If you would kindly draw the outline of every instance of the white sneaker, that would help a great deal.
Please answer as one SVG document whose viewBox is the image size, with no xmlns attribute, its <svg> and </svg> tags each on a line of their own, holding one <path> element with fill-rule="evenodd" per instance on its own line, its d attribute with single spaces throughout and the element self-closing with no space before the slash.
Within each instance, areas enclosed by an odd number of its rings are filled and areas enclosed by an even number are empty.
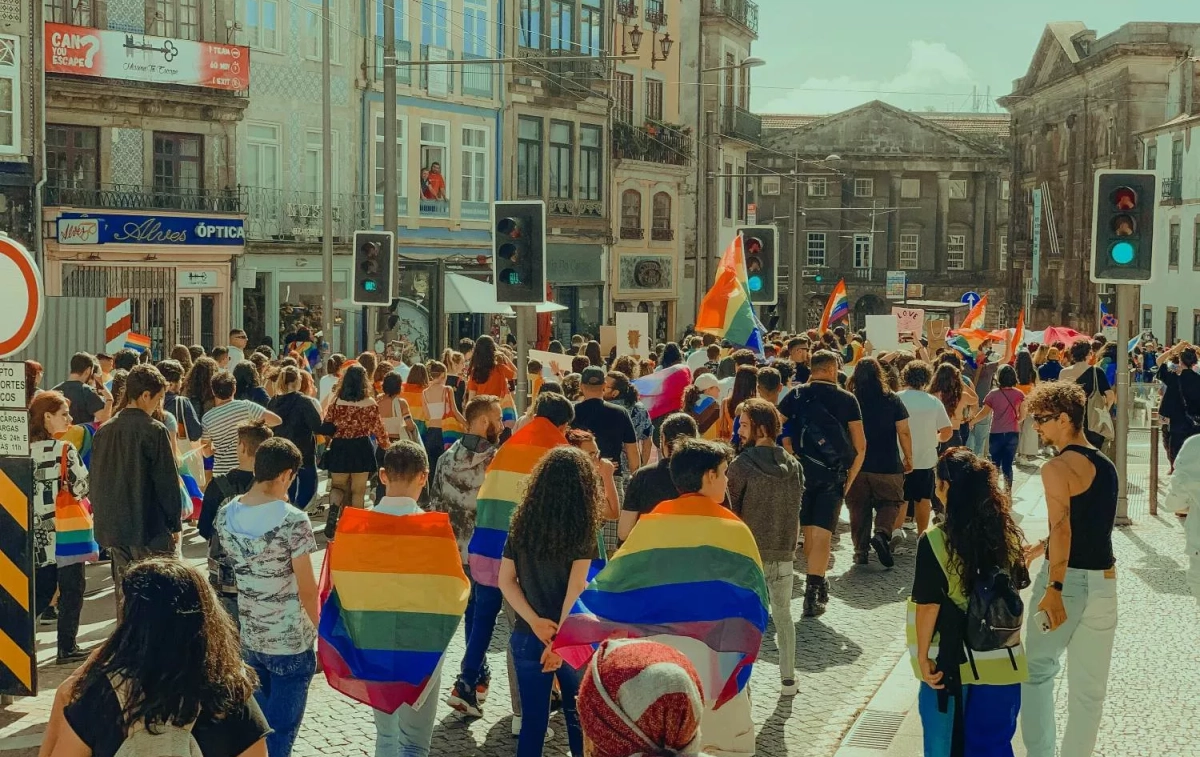
<svg viewBox="0 0 1200 757">
<path fill-rule="evenodd" d="M 514 715 L 511 722 L 511 732 L 514 737 L 519 736 L 522 724 L 522 717 Z M 547 726 L 545 738 L 548 741 L 554 737 L 554 731 Z"/>
<path fill-rule="evenodd" d="M 781 684 L 781 696 L 786 697 L 791 697 L 798 694 L 798 685 L 794 679 L 790 679 L 788 680 L 784 680 Z"/>
</svg>

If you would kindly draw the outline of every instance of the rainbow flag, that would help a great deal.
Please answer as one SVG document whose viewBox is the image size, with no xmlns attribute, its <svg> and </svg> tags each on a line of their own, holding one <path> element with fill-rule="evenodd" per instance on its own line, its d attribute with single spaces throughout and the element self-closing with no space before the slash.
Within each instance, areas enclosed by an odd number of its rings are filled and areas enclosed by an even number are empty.
<svg viewBox="0 0 1200 757">
<path fill-rule="evenodd" d="M 843 319 L 848 317 L 849 309 L 847 289 L 843 278 L 833 289 L 822 314 L 818 332 L 822 334 L 830 329 L 832 325 Z"/>
<path fill-rule="evenodd" d="M 517 418 L 515 399 L 511 392 L 506 394 L 501 398 L 502 420 L 502 424 L 505 428 L 510 429 L 514 428 Z"/>
<path fill-rule="evenodd" d="M 1016 327 L 1012 331 L 1011 335 L 1005 334 L 1006 353 L 1001 363 L 1006 364 L 1014 362 L 1021 345 L 1023 343 L 1025 330 L 1024 325 L 1024 310 L 1023 307 L 1019 314 Z"/>
<path fill-rule="evenodd" d="M 651 419 L 654 420 L 670 413 L 679 411 L 682 407 L 682 397 L 692 378 L 690 370 L 685 364 L 681 363 L 671 367 L 657 371 L 632 382 Z"/>
<path fill-rule="evenodd" d="M 132 349 L 140 353 L 149 350 L 151 346 L 151 339 L 149 336 L 131 332 L 126 334 L 124 348 Z"/>
<path fill-rule="evenodd" d="M 202 509 L 203 499 L 203 495 L 202 491 L 193 475 L 189 472 L 181 472 L 180 476 L 185 494 L 191 504 L 191 508 L 190 513 L 185 513 L 185 518 L 199 518 Z"/>
<path fill-rule="evenodd" d="M 553 648 L 573 667 L 582 668 L 600 642 L 612 638 L 648 638 L 671 645 L 686 654 L 699 672 L 706 700 L 719 706 L 733 698 L 748 683 L 769 615 L 767 589 L 759 551 L 749 528 L 731 512 L 701 495 L 689 495 L 662 504 L 639 520 L 626 542 L 588 586 L 557 633 Z"/>
<path fill-rule="evenodd" d="M 71 425 L 63 435 L 63 440 L 73 445 L 80 456 L 81 463 L 90 470 L 90 459 L 94 434 L 100 424 L 94 423 Z"/>
<path fill-rule="evenodd" d="M 985 324 L 988 295 L 984 294 L 983 296 L 969 312 L 960 326 L 958 330 L 983 330 Z"/>
<path fill-rule="evenodd" d="M 749 293 L 742 234 L 739 233 L 730 244 L 719 263 L 714 283 L 702 300 L 695 326 L 696 330 L 713 334 L 734 344 L 750 348 L 761 354 L 764 330 L 756 315 Z"/>
<path fill-rule="evenodd" d="M 67 492 L 61 492 L 55 503 L 54 521 L 55 537 L 54 553 L 56 565 L 60 567 L 69 565 L 96 561 L 99 557 L 99 547 L 95 540 L 93 519 L 88 505 L 82 500 L 77 500 Z M 60 467 L 60 476 L 66 477 L 67 455 L 67 447 L 64 447 Z"/>
<path fill-rule="evenodd" d="M 429 695 L 427 685 L 440 667 L 445 652 L 466 609 L 471 584 L 462 570 L 459 550 L 446 513 L 428 513 L 400 516 L 347 507 L 339 520 L 335 539 L 329 542 L 320 584 L 321 610 L 317 651 L 329 685 L 351 698 L 390 714 L 406 703 L 412 707 Z"/>
<path fill-rule="evenodd" d="M 468 546 L 468 558 L 472 579 L 485 586 L 494 587 L 498 585 L 499 568 L 513 512 L 524 491 L 529 476 L 547 451 L 555 447 L 567 444 L 566 438 L 558 428 L 545 418 L 536 418 L 512 435 L 498 450 L 487 470 L 478 494 L 475 528 Z"/>
<path fill-rule="evenodd" d="M 423 393 L 424 387 L 416 384 L 403 383 L 400 397 L 405 400 L 409 406 L 411 415 L 419 435 L 424 438 L 428 426 L 429 416 L 424 402 Z"/>
</svg>

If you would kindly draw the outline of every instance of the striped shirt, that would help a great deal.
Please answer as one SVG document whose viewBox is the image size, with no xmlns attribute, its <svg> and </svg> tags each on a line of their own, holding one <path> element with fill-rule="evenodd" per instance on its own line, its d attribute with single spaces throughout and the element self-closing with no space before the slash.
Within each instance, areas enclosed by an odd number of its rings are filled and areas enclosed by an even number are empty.
<svg viewBox="0 0 1200 757">
<path fill-rule="evenodd" d="M 237 429 L 242 423 L 255 421 L 263 417 L 265 410 L 260 404 L 247 400 L 233 400 L 223 405 L 216 406 L 206 412 L 202 418 L 203 438 L 210 441 L 214 450 L 213 475 L 222 475 L 237 467 L 238 461 L 238 442 Z"/>
</svg>

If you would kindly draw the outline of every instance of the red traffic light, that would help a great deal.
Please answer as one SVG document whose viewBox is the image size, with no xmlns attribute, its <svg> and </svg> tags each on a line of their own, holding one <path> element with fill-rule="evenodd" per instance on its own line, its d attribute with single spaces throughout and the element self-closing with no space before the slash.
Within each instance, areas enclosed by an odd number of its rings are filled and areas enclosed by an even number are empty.
<svg viewBox="0 0 1200 757">
<path fill-rule="evenodd" d="M 750 237 L 745 239 L 745 249 L 748 254 L 752 255 L 760 253 L 763 247 L 763 243 L 762 240 L 756 237 Z"/>
<path fill-rule="evenodd" d="M 498 221 L 496 229 L 499 235 L 513 239 L 517 239 L 522 236 L 522 232 L 520 222 L 516 219 L 509 216 Z"/>
<path fill-rule="evenodd" d="M 1111 201 L 1114 208 L 1118 210 L 1134 210 L 1137 206 L 1138 200 L 1138 196 L 1135 190 L 1126 186 L 1122 186 L 1113 191 L 1111 197 Z"/>
</svg>

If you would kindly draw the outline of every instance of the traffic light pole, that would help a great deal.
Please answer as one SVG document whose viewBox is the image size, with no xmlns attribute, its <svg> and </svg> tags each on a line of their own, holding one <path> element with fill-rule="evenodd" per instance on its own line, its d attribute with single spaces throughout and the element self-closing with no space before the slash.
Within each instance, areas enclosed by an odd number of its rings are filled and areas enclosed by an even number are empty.
<svg viewBox="0 0 1200 757">
<path fill-rule="evenodd" d="M 384 48 L 382 72 L 383 78 L 383 113 L 384 175 L 383 212 L 384 230 L 398 232 L 398 201 L 396 144 L 397 140 L 397 104 L 395 19 L 396 15 L 395 0 L 384 0 Z M 377 333 L 387 345 L 390 335 L 386 322 L 381 323 L 382 308 L 369 308 L 368 322 L 371 326 L 372 342 Z M 389 280 L 395 284 L 394 290 L 388 293 L 389 304 L 399 290 L 398 253 Z M 433 287 L 443 287 L 443 280 L 439 279 Z M 438 342 L 434 342 L 433 355 L 437 355 Z"/>
<path fill-rule="evenodd" d="M 1117 314 L 1118 318 L 1116 388 L 1117 395 L 1115 433 L 1115 460 L 1118 476 L 1118 491 L 1116 525 L 1123 526 L 1133 525 L 1128 513 L 1128 443 L 1131 391 L 1128 364 L 1127 346 L 1131 338 L 1131 327 L 1134 317 L 1134 301 L 1137 291 L 1137 285 L 1119 283 L 1116 287 Z"/>
<path fill-rule="evenodd" d="M 322 171 L 321 181 L 322 201 L 322 272 L 323 278 L 322 339 L 319 343 L 326 345 L 323 358 L 334 352 L 334 323 L 333 253 L 332 186 L 332 148 L 331 77 L 331 0 L 324 0 L 322 11 Z"/>
<path fill-rule="evenodd" d="M 524 414 L 530 400 L 529 393 L 528 365 L 529 359 L 529 322 L 536 319 L 536 306 L 530 305 L 515 305 L 516 317 L 517 363 L 516 390 L 517 413 Z"/>
</svg>

